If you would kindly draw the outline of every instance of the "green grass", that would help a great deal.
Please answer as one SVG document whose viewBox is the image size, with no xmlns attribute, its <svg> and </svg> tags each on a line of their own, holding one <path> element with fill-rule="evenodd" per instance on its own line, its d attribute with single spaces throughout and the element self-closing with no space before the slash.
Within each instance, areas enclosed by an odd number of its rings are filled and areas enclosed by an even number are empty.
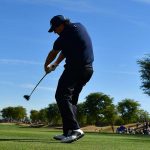
<svg viewBox="0 0 150 150">
<path fill-rule="evenodd" d="M 33 128 L 23 127 L 15 125 L 6 125 L 0 124 L 0 150 L 149 150 L 150 148 L 150 136 L 138 135 L 122 135 L 114 134 L 94 133 L 86 133 L 84 137 L 78 141 L 75 142 L 70 144 L 65 144 L 55 140 L 54 141 L 52 137 L 56 134 L 60 134 L 61 132 L 62 131 L 47 129 L 49 128 Z"/>
</svg>

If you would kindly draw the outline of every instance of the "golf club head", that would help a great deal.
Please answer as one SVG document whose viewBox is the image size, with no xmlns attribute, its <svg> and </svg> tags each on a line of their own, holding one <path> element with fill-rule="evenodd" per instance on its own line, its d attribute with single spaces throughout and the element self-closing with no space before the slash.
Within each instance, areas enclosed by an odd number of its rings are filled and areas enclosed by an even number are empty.
<svg viewBox="0 0 150 150">
<path fill-rule="evenodd" d="M 27 101 L 31 98 L 30 97 L 29 95 L 24 95 L 24 97 Z"/>
</svg>

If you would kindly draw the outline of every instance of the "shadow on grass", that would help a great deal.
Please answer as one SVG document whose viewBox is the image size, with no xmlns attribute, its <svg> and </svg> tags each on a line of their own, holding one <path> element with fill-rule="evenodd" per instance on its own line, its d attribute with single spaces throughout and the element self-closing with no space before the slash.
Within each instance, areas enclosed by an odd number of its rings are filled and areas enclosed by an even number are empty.
<svg viewBox="0 0 150 150">
<path fill-rule="evenodd" d="M 101 135 L 112 136 L 122 136 L 127 137 L 125 136 L 132 137 L 145 138 L 149 138 L 150 140 L 150 135 L 138 134 L 124 134 L 112 133 L 98 132 L 87 132 L 85 133 L 91 134 L 95 135 L 93 134 L 97 135 Z"/>
<path fill-rule="evenodd" d="M 19 138 L 21 139 L 18 138 L 14 139 L 16 138 L 9 139 L 11 138 L 7 139 L 6 138 L 4 139 L 0 139 L 0 142 L 9 142 L 7 141 L 16 142 L 35 142 L 48 143 L 60 143 L 60 141 L 54 141 L 50 139 L 29 139 L 21 138 L 23 139 Z"/>
<path fill-rule="evenodd" d="M 136 143 L 140 143 L 145 144 L 143 143 L 148 144 L 149 143 L 150 145 L 150 139 L 146 138 L 148 139 L 144 138 L 145 139 L 140 138 L 142 139 L 125 139 L 126 142 Z"/>
</svg>

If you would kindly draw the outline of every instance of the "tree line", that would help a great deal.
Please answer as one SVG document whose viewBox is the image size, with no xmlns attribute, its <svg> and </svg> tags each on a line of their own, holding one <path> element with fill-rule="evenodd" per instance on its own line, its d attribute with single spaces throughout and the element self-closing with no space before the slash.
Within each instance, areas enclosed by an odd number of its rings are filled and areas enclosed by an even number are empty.
<svg viewBox="0 0 150 150">
<path fill-rule="evenodd" d="M 149 121 L 150 119 L 149 113 L 146 111 L 141 109 L 140 106 L 139 102 L 136 101 L 132 99 L 125 99 L 121 101 L 116 105 L 113 104 L 113 97 L 112 99 L 109 95 L 103 94 L 105 93 L 95 92 L 97 93 L 92 93 L 90 94 L 86 97 L 84 102 L 78 104 L 78 109 L 77 118 L 81 126 L 90 125 L 96 125 L 101 126 L 112 125 L 112 129 L 114 125 L 128 124 L 129 123 L 142 122 Z M 60 113 L 56 103 L 51 103 L 53 104 L 49 104 L 47 108 L 44 108 L 40 110 L 31 110 L 30 113 L 30 119 L 32 123 L 41 123 L 51 125 L 51 126 L 62 125 Z M 27 119 L 26 109 L 21 106 L 17 106 L 19 107 L 7 107 L 3 109 L 2 109 L 1 113 L 3 118 L 9 121 L 26 121 Z"/>
</svg>

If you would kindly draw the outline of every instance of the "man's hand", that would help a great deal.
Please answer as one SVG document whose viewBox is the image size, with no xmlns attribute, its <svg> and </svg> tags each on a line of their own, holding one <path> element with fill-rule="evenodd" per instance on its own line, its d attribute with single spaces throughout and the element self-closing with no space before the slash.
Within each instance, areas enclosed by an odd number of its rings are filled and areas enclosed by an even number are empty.
<svg viewBox="0 0 150 150">
<path fill-rule="evenodd" d="M 45 71 L 46 73 L 50 73 L 50 72 L 55 70 L 58 65 L 57 63 L 53 63 L 53 64 L 46 66 L 45 67 Z"/>
</svg>

